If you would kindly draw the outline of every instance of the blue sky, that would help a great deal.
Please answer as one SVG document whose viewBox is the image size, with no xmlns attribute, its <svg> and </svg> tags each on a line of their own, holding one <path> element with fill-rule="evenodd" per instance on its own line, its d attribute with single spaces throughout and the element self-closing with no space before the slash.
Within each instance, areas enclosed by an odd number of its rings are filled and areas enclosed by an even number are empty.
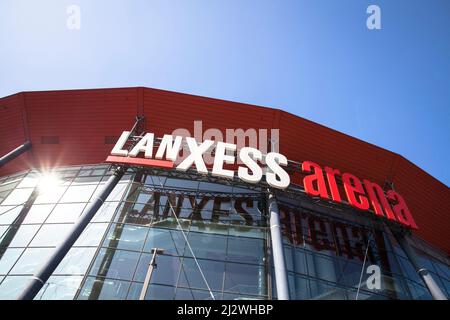
<svg viewBox="0 0 450 320">
<path fill-rule="evenodd" d="M 279 108 L 401 154 L 446 184 L 450 185 L 450 0 L 403 0 L 387 1 L 341 0 L 245 1 L 223 0 L 99 1 L 65 0 L 41 1 L 0 0 L 0 97 L 20 91 L 110 87 L 145 86 Z M 369 30 L 366 26 L 367 8 L 371 3 L 381 7 L 382 30 Z M 66 7 L 73 4 L 81 8 L 81 30 L 68 30 Z"/>
</svg>

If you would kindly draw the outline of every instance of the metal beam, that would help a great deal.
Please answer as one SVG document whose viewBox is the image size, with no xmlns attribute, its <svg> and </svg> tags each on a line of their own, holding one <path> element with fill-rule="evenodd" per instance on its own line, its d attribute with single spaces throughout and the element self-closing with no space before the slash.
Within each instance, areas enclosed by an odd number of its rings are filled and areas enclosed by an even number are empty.
<svg viewBox="0 0 450 320">
<path fill-rule="evenodd" d="M 1 167 L 13 159 L 17 157 L 23 153 L 31 148 L 31 142 L 27 141 L 26 142 L 8 153 L 2 157 L 0 159 L 0 167 Z"/>
<path fill-rule="evenodd" d="M 434 280 L 432 276 L 428 270 L 423 266 L 421 266 L 420 261 L 414 250 L 409 243 L 406 235 L 402 233 L 393 231 L 393 233 L 399 244 L 412 264 L 415 270 L 422 279 L 425 285 L 429 291 L 432 296 L 434 300 L 447 300 L 447 298 Z"/>
<path fill-rule="evenodd" d="M 270 191 L 268 194 L 268 210 L 270 217 L 270 229 L 272 249 L 273 258 L 276 284 L 277 296 L 278 300 L 289 300 L 289 290 L 287 273 L 285 264 L 285 260 L 281 232 L 279 215 L 279 211 L 276 199 L 274 195 Z"/>
<path fill-rule="evenodd" d="M 119 166 L 105 184 L 100 192 L 94 196 L 95 199 L 90 203 L 84 213 L 80 216 L 75 224 L 70 231 L 43 265 L 39 271 L 34 274 L 32 278 L 18 298 L 20 300 L 32 300 L 37 294 L 48 279 L 63 259 L 67 253 L 82 233 L 97 211 L 125 173 L 126 169 Z"/>
<path fill-rule="evenodd" d="M 164 249 L 156 248 L 152 248 L 151 253 L 152 253 L 152 257 L 150 262 L 141 292 L 139 300 L 145 300 L 150 282 L 152 277 L 153 271 L 153 270 L 157 268 L 156 258 L 157 254 L 162 254 L 164 253 Z"/>
</svg>

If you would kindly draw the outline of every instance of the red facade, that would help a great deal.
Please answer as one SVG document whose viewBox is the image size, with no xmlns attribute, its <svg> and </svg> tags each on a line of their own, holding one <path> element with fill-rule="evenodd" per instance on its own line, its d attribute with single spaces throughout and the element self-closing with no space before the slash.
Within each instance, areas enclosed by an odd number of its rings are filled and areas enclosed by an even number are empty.
<svg viewBox="0 0 450 320">
<path fill-rule="evenodd" d="M 339 168 L 341 172 L 350 172 L 362 179 L 368 179 L 383 186 L 386 181 L 392 182 L 399 193 L 403 195 L 420 229 L 414 232 L 420 237 L 450 254 L 450 192 L 448 187 L 399 155 L 280 110 L 160 90 L 137 87 L 132 88 L 29 92 L 20 93 L 0 99 L 0 155 L 4 155 L 27 140 L 32 141 L 32 149 L 0 169 L 0 176 L 32 167 L 55 166 L 101 163 L 105 160 L 114 145 L 110 143 L 124 131 L 133 127 L 136 115 L 145 115 L 146 129 L 161 137 L 177 128 L 185 128 L 193 132 L 194 120 L 203 120 L 203 129 L 216 128 L 224 130 L 228 128 L 280 128 L 280 152 L 295 161 L 311 160 L 321 165 Z"/>
</svg>

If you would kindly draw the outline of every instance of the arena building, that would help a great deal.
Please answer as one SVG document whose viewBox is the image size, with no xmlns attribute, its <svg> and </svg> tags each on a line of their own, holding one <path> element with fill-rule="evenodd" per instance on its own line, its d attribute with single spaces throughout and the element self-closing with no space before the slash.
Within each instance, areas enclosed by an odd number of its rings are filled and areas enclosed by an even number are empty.
<svg viewBox="0 0 450 320">
<path fill-rule="evenodd" d="M 450 294 L 450 195 L 448 187 L 400 155 L 280 110 L 136 86 L 132 88 L 23 92 L 0 98 L 0 271 L 0 299 L 293 299 L 301 300 L 316 299 L 447 299 Z"/>
</svg>

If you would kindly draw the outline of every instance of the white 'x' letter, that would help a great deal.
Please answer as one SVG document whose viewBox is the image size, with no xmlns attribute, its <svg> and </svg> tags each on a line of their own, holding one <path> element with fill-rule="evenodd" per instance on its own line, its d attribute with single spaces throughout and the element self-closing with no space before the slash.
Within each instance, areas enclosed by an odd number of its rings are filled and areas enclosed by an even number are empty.
<svg viewBox="0 0 450 320">
<path fill-rule="evenodd" d="M 190 152 L 189 156 L 184 159 L 177 167 L 176 169 L 182 171 L 187 171 L 195 161 L 196 170 L 197 168 L 198 173 L 206 175 L 208 172 L 202 156 L 215 142 L 211 140 L 206 140 L 198 146 L 197 141 L 191 137 L 186 137 L 186 141 L 188 145 Z"/>
</svg>

